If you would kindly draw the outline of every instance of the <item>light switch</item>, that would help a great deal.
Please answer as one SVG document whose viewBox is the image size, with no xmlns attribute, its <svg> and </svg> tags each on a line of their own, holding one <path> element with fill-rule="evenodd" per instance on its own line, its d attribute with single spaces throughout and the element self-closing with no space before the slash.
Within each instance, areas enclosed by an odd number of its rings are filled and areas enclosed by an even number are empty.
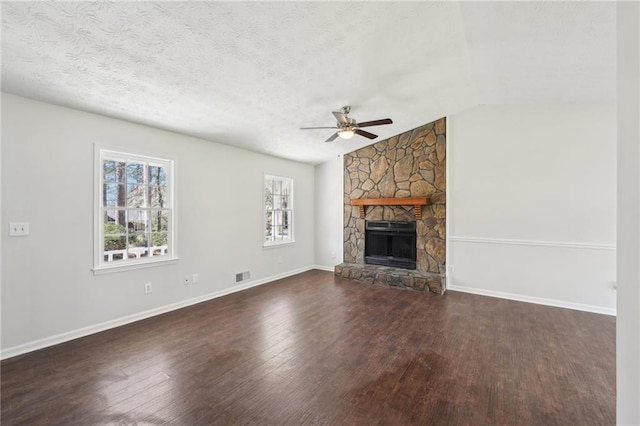
<svg viewBox="0 0 640 426">
<path fill-rule="evenodd" d="M 9 236 L 28 236 L 29 234 L 29 223 L 25 222 L 12 222 L 9 224 L 10 228 Z"/>
</svg>

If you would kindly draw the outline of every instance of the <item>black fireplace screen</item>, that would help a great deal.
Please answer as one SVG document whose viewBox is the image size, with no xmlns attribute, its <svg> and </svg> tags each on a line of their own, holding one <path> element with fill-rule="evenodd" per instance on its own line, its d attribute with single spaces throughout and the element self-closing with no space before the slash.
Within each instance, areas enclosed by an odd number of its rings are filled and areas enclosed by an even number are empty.
<svg viewBox="0 0 640 426">
<path fill-rule="evenodd" d="M 416 222 L 384 221 L 366 221 L 365 226 L 365 263 L 389 266 L 410 269 L 416 269 Z"/>
</svg>

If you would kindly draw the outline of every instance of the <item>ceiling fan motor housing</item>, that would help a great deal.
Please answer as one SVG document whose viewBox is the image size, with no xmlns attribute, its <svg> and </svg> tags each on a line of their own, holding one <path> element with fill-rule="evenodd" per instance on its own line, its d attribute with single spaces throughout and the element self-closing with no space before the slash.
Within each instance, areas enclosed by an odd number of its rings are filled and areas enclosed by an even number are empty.
<svg viewBox="0 0 640 426">
<path fill-rule="evenodd" d="M 338 121 L 337 123 L 337 127 L 343 130 L 354 130 L 357 128 L 357 124 L 355 120 L 355 119 L 347 117 L 344 118 L 347 120 L 347 123 L 342 123 Z"/>
</svg>

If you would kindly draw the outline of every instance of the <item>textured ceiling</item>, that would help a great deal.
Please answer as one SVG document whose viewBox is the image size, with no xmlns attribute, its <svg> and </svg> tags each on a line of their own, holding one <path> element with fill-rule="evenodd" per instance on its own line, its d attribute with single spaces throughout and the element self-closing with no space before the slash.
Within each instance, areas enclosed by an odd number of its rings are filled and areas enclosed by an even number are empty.
<svg viewBox="0 0 640 426">
<path fill-rule="evenodd" d="M 303 126 L 330 126 L 336 124 L 330 112 L 352 104 L 351 116 L 360 121 L 391 117 L 394 125 L 367 128 L 383 139 L 478 104 L 497 103 L 611 101 L 615 95 L 615 3 L 497 3 L 417 2 L 371 3 L 351 2 L 50 2 L 2 2 L 2 91 L 34 99 L 124 119 L 277 156 L 316 164 L 371 143 L 362 137 L 325 143 L 332 130 L 298 130 Z"/>
</svg>

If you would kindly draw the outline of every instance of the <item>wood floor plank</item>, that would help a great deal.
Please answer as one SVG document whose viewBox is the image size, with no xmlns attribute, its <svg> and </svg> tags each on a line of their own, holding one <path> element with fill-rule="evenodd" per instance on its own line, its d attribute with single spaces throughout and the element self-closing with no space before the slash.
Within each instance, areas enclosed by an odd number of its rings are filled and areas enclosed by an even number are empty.
<svg viewBox="0 0 640 426">
<path fill-rule="evenodd" d="M 1 418 L 2 425 L 96 425 L 119 424 L 216 425 L 312 425 L 611 425 L 615 424 L 615 317 L 452 292 L 439 296 L 360 283 L 343 279 L 323 271 L 311 271 L 289 278 L 7 360 L 1 362 Z"/>
</svg>

